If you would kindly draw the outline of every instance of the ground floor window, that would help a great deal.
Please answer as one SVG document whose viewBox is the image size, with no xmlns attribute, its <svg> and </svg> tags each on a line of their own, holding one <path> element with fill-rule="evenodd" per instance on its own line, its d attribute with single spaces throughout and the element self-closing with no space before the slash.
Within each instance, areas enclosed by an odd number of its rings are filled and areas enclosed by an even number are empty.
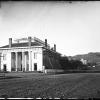
<svg viewBox="0 0 100 100">
<path fill-rule="evenodd" d="M 7 67 L 5 63 L 3 66 L 3 71 L 7 71 Z"/>
</svg>

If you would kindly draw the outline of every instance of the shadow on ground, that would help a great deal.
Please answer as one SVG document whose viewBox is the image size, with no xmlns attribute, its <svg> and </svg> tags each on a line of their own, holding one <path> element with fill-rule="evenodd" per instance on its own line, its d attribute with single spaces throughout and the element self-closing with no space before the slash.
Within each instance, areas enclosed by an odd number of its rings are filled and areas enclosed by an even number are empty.
<svg viewBox="0 0 100 100">
<path fill-rule="evenodd" d="M 3 98 L 8 98 L 8 95 L 1 95 L 0 97 Z"/>
<path fill-rule="evenodd" d="M 2 76 L 1 78 L 0 76 L 0 80 L 3 79 L 12 79 L 17 78 L 21 78 L 23 77 L 11 76 Z"/>
</svg>

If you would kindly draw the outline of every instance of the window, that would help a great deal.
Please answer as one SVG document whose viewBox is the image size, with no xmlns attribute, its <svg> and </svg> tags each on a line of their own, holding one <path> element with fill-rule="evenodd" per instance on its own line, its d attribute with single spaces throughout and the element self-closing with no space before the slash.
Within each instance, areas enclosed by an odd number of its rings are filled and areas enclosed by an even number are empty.
<svg viewBox="0 0 100 100">
<path fill-rule="evenodd" d="M 34 59 L 37 59 L 37 53 L 34 53 Z"/>
<path fill-rule="evenodd" d="M 6 60 L 6 54 L 3 54 L 3 60 Z"/>
<path fill-rule="evenodd" d="M 7 71 L 7 67 L 5 63 L 3 66 L 3 71 Z"/>
<path fill-rule="evenodd" d="M 37 70 L 37 63 L 34 63 L 34 70 Z"/>
</svg>

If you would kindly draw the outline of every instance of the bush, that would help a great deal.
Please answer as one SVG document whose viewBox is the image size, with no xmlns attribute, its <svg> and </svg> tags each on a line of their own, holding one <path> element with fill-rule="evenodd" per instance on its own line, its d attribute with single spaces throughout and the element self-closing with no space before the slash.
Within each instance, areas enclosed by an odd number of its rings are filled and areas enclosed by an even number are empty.
<svg viewBox="0 0 100 100">
<path fill-rule="evenodd" d="M 83 65 L 83 63 L 81 61 L 77 60 L 71 60 L 69 61 L 67 57 L 61 57 L 60 59 L 60 63 L 62 67 L 62 69 L 67 70 L 72 69 L 73 70 L 77 69 L 78 70 L 87 70 L 88 66 L 87 68 L 87 65 Z"/>
</svg>

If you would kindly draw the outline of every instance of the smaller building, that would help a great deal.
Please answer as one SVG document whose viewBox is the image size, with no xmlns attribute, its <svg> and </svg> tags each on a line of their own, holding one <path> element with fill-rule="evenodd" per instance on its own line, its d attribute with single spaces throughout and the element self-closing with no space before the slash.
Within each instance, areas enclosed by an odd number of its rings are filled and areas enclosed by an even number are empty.
<svg viewBox="0 0 100 100">
<path fill-rule="evenodd" d="M 86 60 L 82 58 L 81 59 L 80 61 L 85 65 L 87 64 L 87 60 Z"/>
</svg>

